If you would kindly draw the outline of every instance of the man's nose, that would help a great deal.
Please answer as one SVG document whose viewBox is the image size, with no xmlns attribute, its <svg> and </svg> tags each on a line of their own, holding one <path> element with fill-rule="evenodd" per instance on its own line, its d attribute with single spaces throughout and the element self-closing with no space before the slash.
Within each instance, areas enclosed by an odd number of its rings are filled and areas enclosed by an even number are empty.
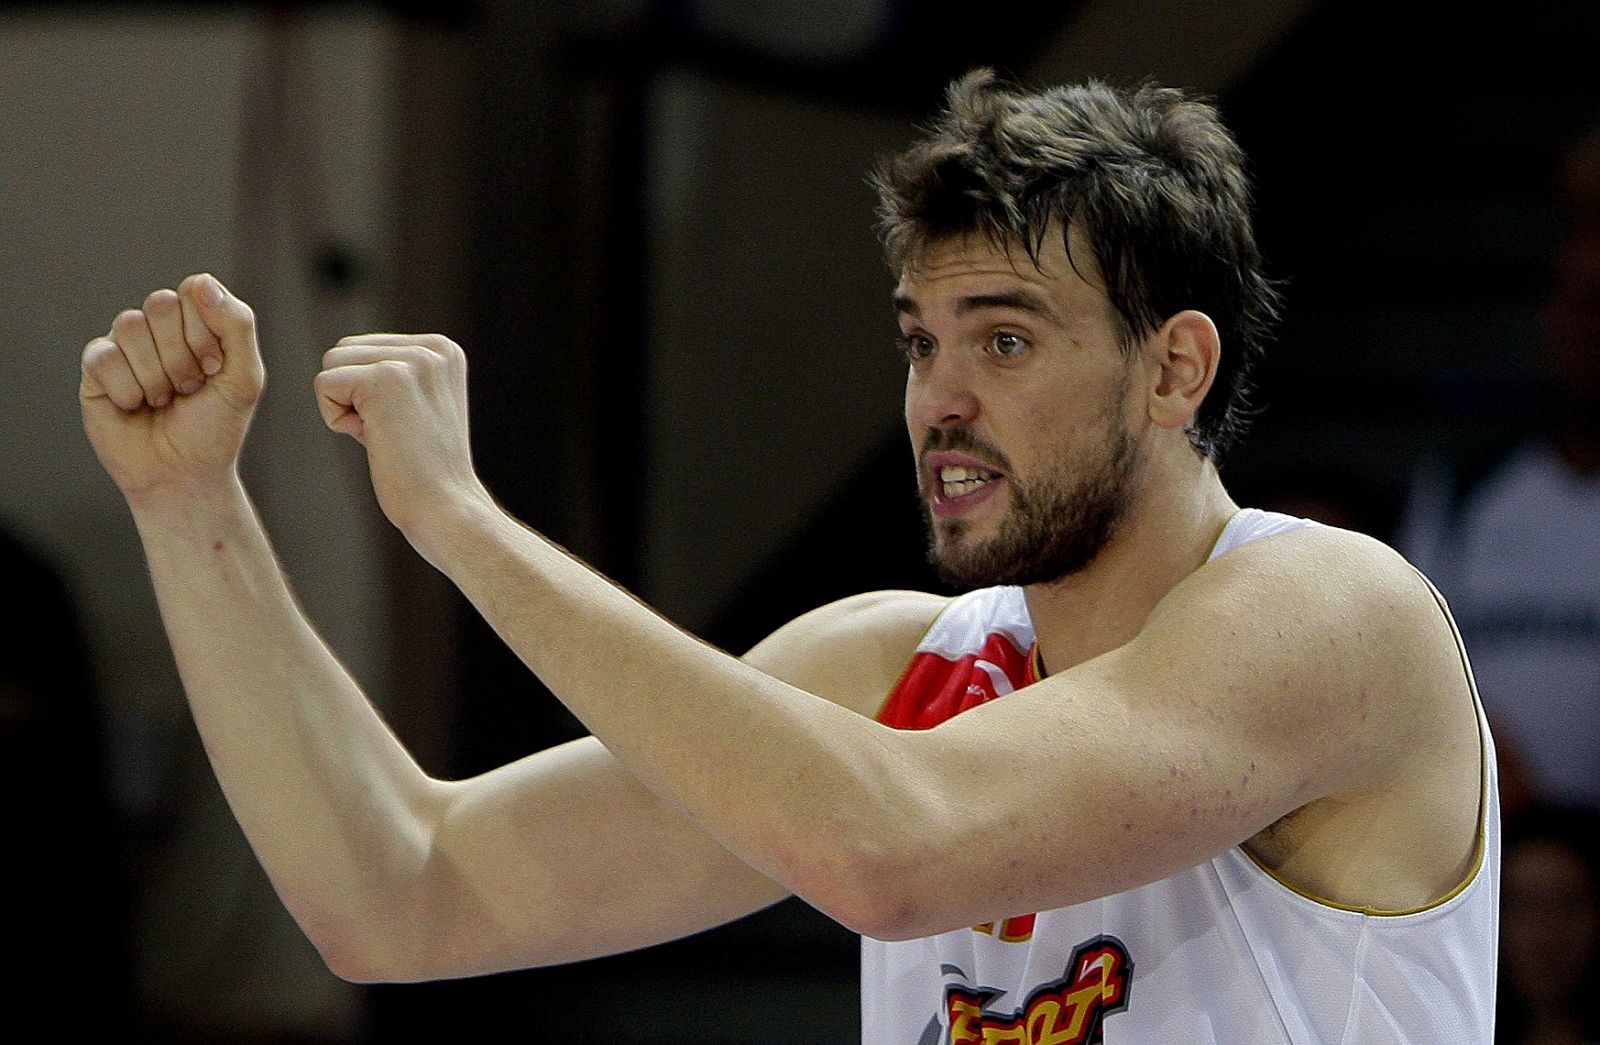
<svg viewBox="0 0 1600 1045">
<path fill-rule="evenodd" d="M 931 428 L 942 428 L 970 424 L 978 418 L 979 402 L 971 380 L 970 368 L 952 353 L 946 353 L 929 360 L 923 367 L 913 370 L 908 380 L 908 419 Z"/>
</svg>

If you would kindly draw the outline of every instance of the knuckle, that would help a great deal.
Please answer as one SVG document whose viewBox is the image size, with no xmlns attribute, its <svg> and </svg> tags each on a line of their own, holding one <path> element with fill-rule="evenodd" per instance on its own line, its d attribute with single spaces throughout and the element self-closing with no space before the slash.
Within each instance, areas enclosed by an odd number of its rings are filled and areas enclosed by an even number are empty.
<svg viewBox="0 0 1600 1045">
<path fill-rule="evenodd" d="M 323 355 L 321 361 L 323 369 L 330 369 L 355 363 L 360 359 L 359 349 L 342 342 L 327 350 Z"/>
<path fill-rule="evenodd" d="M 216 347 L 218 343 L 214 335 L 207 329 L 201 329 L 197 330 L 186 327 L 184 332 L 186 343 L 193 352 L 200 353 Z"/>
<path fill-rule="evenodd" d="M 125 385 L 107 383 L 103 387 L 107 395 L 116 406 L 125 411 L 134 411 L 144 404 L 143 392 L 135 386 L 130 387 Z"/>
<path fill-rule="evenodd" d="M 120 353 L 120 349 L 115 342 L 105 338 L 95 338 L 86 345 L 83 353 L 82 364 L 84 368 L 94 372 L 103 372 L 107 366 L 113 362 L 116 354 Z"/>
<path fill-rule="evenodd" d="M 167 375 L 175 387 L 187 391 L 198 385 L 204 374 L 198 363 L 191 355 L 184 353 L 169 361 L 167 367 Z"/>
<path fill-rule="evenodd" d="M 143 307 L 146 313 L 167 313 L 176 312 L 179 307 L 179 299 L 175 291 L 167 288 L 162 288 L 152 292 L 146 297 Z"/>
<path fill-rule="evenodd" d="M 145 318 L 141 310 L 135 309 L 125 309 L 117 314 L 112 325 L 112 330 L 120 336 L 140 330 L 145 326 Z"/>
</svg>

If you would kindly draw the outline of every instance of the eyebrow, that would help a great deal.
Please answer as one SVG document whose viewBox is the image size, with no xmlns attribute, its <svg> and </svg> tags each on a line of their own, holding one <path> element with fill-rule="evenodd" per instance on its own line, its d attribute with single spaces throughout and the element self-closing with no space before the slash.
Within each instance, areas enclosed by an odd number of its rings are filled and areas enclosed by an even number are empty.
<svg viewBox="0 0 1600 1045">
<path fill-rule="evenodd" d="M 990 293 L 967 295 L 957 298 L 952 305 L 957 316 L 984 309 L 1008 308 L 1036 315 L 1046 319 L 1059 322 L 1056 312 L 1045 299 L 1027 290 L 1009 290 Z M 912 297 L 902 292 L 896 292 L 893 297 L 893 303 L 897 313 L 920 319 L 921 311 L 919 303 Z"/>
</svg>

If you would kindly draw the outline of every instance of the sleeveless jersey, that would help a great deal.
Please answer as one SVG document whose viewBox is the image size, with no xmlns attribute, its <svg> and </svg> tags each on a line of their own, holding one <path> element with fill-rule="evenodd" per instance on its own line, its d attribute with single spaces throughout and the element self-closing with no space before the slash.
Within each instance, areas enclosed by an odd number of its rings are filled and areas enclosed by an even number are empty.
<svg viewBox="0 0 1600 1045">
<path fill-rule="evenodd" d="M 1477 709 L 1484 769 L 1475 868 L 1448 898 L 1412 912 L 1378 912 L 1351 908 L 1303 894 L 1276 878 L 1239 846 L 1167 879 L 1094 901 L 909 941 L 862 940 L 862 1015 L 864 1045 L 1381 1045 L 1491 1042 L 1498 936 L 1499 813 L 1492 741 L 1480 705 Z M 931 626 L 878 718 L 896 728 L 929 728 L 956 714 L 1034 682 L 1034 631 L 1020 587 L 982 589 L 953 600 Z M 1210 556 L 1214 558 L 1244 543 L 1316 523 L 1247 509 L 1231 519 Z"/>
</svg>

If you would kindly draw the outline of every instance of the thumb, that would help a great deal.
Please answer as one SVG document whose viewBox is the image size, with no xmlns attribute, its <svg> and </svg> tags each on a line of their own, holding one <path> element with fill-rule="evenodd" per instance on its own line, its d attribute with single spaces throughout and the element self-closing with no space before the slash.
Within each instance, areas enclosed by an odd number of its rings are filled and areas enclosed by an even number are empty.
<svg viewBox="0 0 1600 1045">
<path fill-rule="evenodd" d="M 263 376 L 254 311 L 247 303 L 233 294 L 214 276 L 207 272 L 188 277 L 180 287 L 180 296 L 220 345 L 223 365 L 229 376 L 236 375 L 250 385 L 259 386 Z"/>
<path fill-rule="evenodd" d="M 320 372 L 313 381 L 319 411 L 327 427 L 334 431 L 352 436 L 359 442 L 366 446 L 365 426 L 356 402 L 363 390 L 362 367 L 351 365 L 331 368 Z"/>
</svg>

